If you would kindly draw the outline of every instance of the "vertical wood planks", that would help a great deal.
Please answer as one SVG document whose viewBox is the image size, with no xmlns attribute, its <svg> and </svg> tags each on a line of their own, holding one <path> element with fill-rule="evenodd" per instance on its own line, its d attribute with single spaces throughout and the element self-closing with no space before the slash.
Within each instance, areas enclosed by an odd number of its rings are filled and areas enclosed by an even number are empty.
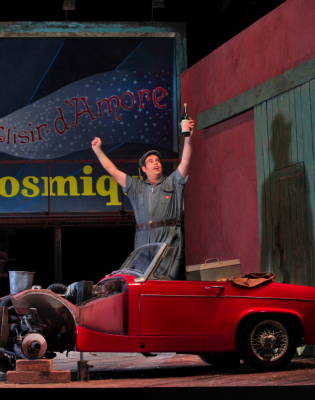
<svg viewBox="0 0 315 400">
<path fill-rule="evenodd" d="M 314 140 L 313 136 L 315 123 L 315 79 L 270 99 L 256 106 L 254 110 L 255 120 L 257 168 L 258 200 L 261 247 L 261 269 L 272 271 L 278 267 L 286 273 L 281 278 L 294 283 L 315 284 L 314 247 L 315 204 L 314 169 Z"/>
</svg>

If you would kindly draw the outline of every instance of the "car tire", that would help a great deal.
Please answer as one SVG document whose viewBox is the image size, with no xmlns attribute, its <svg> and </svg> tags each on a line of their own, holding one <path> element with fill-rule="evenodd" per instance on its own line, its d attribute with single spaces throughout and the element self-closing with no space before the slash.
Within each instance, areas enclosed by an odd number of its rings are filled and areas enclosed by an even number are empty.
<svg viewBox="0 0 315 400">
<path fill-rule="evenodd" d="M 234 369 L 239 367 L 240 363 L 240 358 L 237 352 L 232 352 L 230 353 L 221 353 L 223 354 L 217 353 L 219 354 L 205 353 L 199 354 L 200 359 L 208 364 L 212 365 L 217 368 L 226 370 L 227 369 Z"/>
<path fill-rule="evenodd" d="M 262 370 L 266 371 L 279 369 L 288 364 L 294 355 L 296 348 L 296 342 L 295 337 L 289 323 L 278 319 L 268 318 L 266 319 L 254 319 L 246 321 L 240 330 L 239 339 L 239 347 L 242 358 L 248 365 L 257 370 Z"/>
</svg>

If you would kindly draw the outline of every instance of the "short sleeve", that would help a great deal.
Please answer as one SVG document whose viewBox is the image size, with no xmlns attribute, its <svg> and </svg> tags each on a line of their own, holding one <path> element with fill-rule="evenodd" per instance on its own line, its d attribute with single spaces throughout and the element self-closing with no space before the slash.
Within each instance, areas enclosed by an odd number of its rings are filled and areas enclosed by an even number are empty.
<svg viewBox="0 0 315 400">
<path fill-rule="evenodd" d="M 123 189 L 124 193 L 127 194 L 128 194 L 129 191 L 132 186 L 133 182 L 133 178 L 131 176 L 127 175 L 126 178 L 126 185 Z"/>
<path fill-rule="evenodd" d="M 142 191 L 141 186 L 142 188 L 142 181 L 138 178 L 127 175 L 126 178 L 126 185 L 124 189 L 123 187 L 124 194 L 128 196 L 131 199 L 137 197 Z"/>
<path fill-rule="evenodd" d="M 174 178 L 176 183 L 181 185 L 185 185 L 187 182 L 189 177 L 188 175 L 185 177 L 182 176 L 179 171 L 178 168 L 174 171 Z"/>
</svg>

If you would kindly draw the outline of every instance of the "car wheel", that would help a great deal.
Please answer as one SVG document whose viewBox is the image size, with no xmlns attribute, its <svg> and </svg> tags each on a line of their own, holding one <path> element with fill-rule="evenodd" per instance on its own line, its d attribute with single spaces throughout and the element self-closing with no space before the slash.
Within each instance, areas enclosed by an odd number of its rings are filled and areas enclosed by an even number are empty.
<svg viewBox="0 0 315 400">
<path fill-rule="evenodd" d="M 200 359 L 205 362 L 218 368 L 223 369 L 234 369 L 239 367 L 240 363 L 240 358 L 237 352 L 232 352 L 230 353 L 215 354 L 207 353 L 203 353 L 199 355 Z"/>
<path fill-rule="evenodd" d="M 290 329 L 289 324 L 275 319 L 265 319 L 263 320 L 250 320 L 245 323 L 242 328 L 239 337 L 239 346 L 241 351 L 242 357 L 246 363 L 256 369 L 269 370 L 279 369 L 289 363 L 295 352 L 296 344 L 294 336 Z"/>
</svg>

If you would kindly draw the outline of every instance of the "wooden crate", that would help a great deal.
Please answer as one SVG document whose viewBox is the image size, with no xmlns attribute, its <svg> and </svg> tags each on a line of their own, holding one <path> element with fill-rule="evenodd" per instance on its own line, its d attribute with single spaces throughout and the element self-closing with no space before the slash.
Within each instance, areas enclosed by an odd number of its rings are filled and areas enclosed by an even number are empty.
<svg viewBox="0 0 315 400">
<path fill-rule="evenodd" d="M 186 266 L 186 280 L 211 281 L 216 281 L 222 279 L 229 279 L 241 276 L 241 267 L 239 259 L 233 259 L 231 260 L 221 260 L 223 261 L 216 260 L 212 262 L 208 262 L 201 264 Z"/>
</svg>

